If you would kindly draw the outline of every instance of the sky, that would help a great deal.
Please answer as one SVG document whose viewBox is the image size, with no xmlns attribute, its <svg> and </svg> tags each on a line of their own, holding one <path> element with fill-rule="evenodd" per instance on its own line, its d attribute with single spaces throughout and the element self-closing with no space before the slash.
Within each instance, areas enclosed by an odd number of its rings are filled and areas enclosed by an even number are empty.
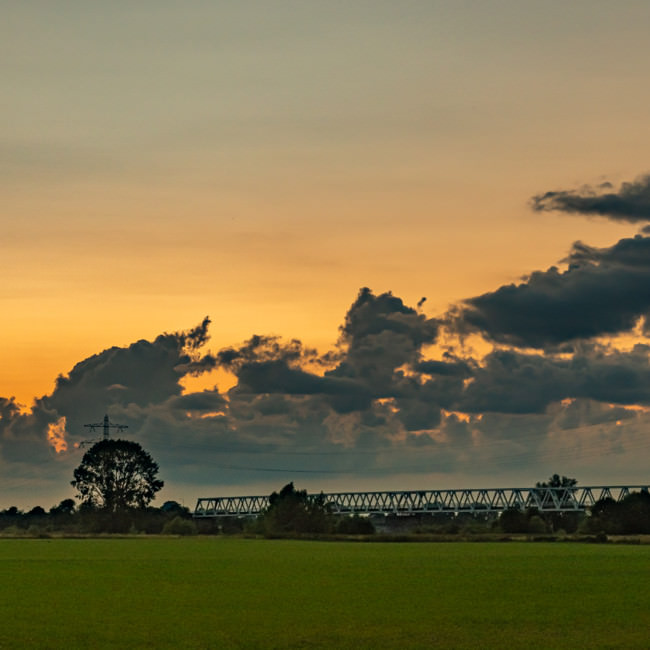
<svg viewBox="0 0 650 650">
<path fill-rule="evenodd" d="M 646 484 L 650 449 L 650 181 L 648 111 L 650 104 L 650 5 L 644 1 L 336 2 L 261 1 L 19 2 L 0 0 L 0 72 L 4 85 L 0 111 L 0 293 L 3 335 L 0 344 L 0 507 L 49 507 L 75 494 L 69 482 L 93 433 L 83 426 L 109 416 L 155 457 L 165 486 L 156 503 L 172 498 L 192 507 L 198 497 L 269 493 L 290 482 L 313 491 L 527 486 L 556 472 L 577 478 L 580 484 Z"/>
</svg>

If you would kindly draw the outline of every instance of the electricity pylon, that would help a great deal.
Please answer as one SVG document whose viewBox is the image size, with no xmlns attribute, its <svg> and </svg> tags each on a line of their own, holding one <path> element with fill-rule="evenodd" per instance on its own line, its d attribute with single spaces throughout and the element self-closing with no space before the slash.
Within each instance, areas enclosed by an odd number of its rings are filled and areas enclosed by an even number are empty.
<svg viewBox="0 0 650 650">
<path fill-rule="evenodd" d="M 103 423 L 96 423 L 84 424 L 84 427 L 89 428 L 93 433 L 96 428 L 103 427 L 103 439 L 108 441 L 109 437 L 109 428 L 115 428 L 119 432 L 120 432 L 128 428 L 128 425 L 123 425 L 119 424 L 111 423 L 107 414 L 103 418 Z M 90 443 L 95 441 L 84 441 L 81 445 Z"/>
</svg>

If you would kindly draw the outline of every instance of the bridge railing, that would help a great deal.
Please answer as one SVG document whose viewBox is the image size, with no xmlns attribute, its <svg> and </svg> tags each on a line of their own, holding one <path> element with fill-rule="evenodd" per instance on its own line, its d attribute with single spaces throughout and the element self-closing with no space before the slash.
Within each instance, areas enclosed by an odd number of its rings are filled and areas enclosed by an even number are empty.
<svg viewBox="0 0 650 650">
<path fill-rule="evenodd" d="M 610 498 L 618 502 L 633 492 L 646 491 L 650 489 L 647 485 L 633 486 L 596 486 L 505 488 L 369 492 L 340 492 L 323 494 L 325 499 L 335 514 L 380 514 L 461 513 L 479 514 L 500 513 L 510 508 L 528 509 L 535 508 L 542 512 L 583 512 L 601 499 Z M 193 515 L 198 518 L 257 516 L 269 506 L 269 496 L 233 496 L 224 497 L 198 498 Z"/>
</svg>

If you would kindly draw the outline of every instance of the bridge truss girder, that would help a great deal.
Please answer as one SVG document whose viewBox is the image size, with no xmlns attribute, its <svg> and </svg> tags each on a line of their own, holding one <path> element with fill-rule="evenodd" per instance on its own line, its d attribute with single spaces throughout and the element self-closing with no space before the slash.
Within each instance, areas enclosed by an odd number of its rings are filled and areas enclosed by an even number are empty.
<svg viewBox="0 0 650 650">
<path fill-rule="evenodd" d="M 510 508 L 526 509 L 535 508 L 541 512 L 583 512 L 605 497 L 620 501 L 632 492 L 650 490 L 647 486 L 610 486 L 505 488 L 369 492 L 340 492 L 323 494 L 334 514 L 394 514 L 403 515 L 444 513 L 457 515 L 463 513 L 476 515 L 500 513 Z M 193 517 L 204 518 L 257 516 L 269 506 L 269 496 L 235 496 L 228 497 L 198 498 Z"/>
</svg>

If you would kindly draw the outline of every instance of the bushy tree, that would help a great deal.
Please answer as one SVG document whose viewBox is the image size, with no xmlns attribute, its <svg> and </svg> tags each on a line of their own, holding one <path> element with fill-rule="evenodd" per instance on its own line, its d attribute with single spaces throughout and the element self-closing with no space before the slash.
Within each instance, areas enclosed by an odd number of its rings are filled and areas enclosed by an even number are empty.
<svg viewBox="0 0 650 650">
<path fill-rule="evenodd" d="M 170 500 L 164 502 L 160 508 L 162 512 L 169 516 L 179 516 L 185 518 L 190 518 L 191 514 L 190 510 L 176 501 Z"/>
<path fill-rule="evenodd" d="M 511 507 L 502 512 L 499 518 L 499 524 L 504 533 L 523 533 L 528 532 L 528 517 L 523 511 L 515 507 Z"/>
<path fill-rule="evenodd" d="M 84 454 L 81 464 L 74 471 L 74 479 L 71 483 L 76 489 L 83 505 L 109 513 L 116 513 L 132 508 L 145 508 L 165 483 L 157 478 L 158 466 L 151 456 L 136 442 L 118 439 L 105 439 L 96 443 Z"/>
<path fill-rule="evenodd" d="M 544 518 L 553 531 L 563 530 L 568 533 L 572 533 L 577 530 L 581 516 L 579 512 L 557 512 L 553 513 L 545 513 Z M 562 475 L 554 474 L 546 482 L 536 482 L 536 488 L 565 488 L 570 489 L 576 486 L 578 482 L 577 479 Z"/>
<path fill-rule="evenodd" d="M 356 515 L 339 518 L 336 528 L 336 532 L 341 534 L 354 535 L 369 535 L 375 533 L 375 528 L 371 520 L 367 517 L 363 517 Z"/>
<path fill-rule="evenodd" d="M 619 502 L 609 497 L 600 500 L 591 507 L 591 515 L 586 522 L 586 529 L 590 532 L 603 532 L 609 534 L 645 534 L 650 533 L 650 495 L 647 490 L 631 493 Z"/>
<path fill-rule="evenodd" d="M 544 488 L 548 487 L 552 488 L 575 487 L 578 483 L 577 479 L 564 476 L 561 476 L 557 474 L 553 474 L 548 481 L 544 482 L 537 482 L 536 485 L 537 488 Z"/>
<path fill-rule="evenodd" d="M 279 493 L 273 492 L 269 498 L 269 506 L 263 515 L 261 523 L 264 531 L 268 534 L 312 533 L 329 532 L 333 526 L 333 517 L 323 495 L 313 496 L 308 495 L 306 490 L 296 490 L 292 482 L 282 488 Z"/>
<path fill-rule="evenodd" d="M 74 514 L 76 505 L 74 499 L 68 498 L 61 501 L 57 506 L 53 506 L 49 511 L 50 515 L 55 516 L 69 516 Z"/>
<path fill-rule="evenodd" d="M 184 518 L 180 516 L 176 516 L 167 522 L 162 529 L 162 534 L 173 535 L 179 535 L 184 536 L 197 534 L 197 526 L 192 520 Z"/>
</svg>

